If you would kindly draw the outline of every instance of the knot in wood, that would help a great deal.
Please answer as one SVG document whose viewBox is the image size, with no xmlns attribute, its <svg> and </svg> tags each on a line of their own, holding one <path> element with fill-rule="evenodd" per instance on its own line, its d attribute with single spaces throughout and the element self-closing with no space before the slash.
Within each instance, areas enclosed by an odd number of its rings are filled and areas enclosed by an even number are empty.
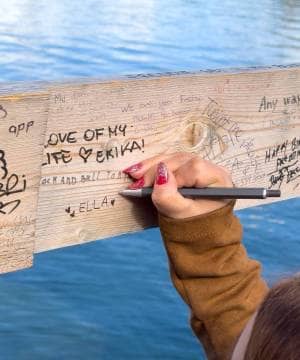
<svg viewBox="0 0 300 360">
<path fill-rule="evenodd" d="M 200 151 L 209 136 L 209 131 L 207 124 L 201 121 L 201 119 L 195 119 L 190 121 L 186 124 L 185 124 L 181 130 L 180 141 L 180 146 L 181 150 L 191 152 L 196 151 Z"/>
</svg>

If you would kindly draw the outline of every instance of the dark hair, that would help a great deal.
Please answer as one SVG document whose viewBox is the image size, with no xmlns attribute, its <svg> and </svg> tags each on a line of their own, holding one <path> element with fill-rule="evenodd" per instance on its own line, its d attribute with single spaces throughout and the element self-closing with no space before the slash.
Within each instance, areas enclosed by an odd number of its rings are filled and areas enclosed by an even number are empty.
<svg viewBox="0 0 300 360">
<path fill-rule="evenodd" d="M 281 281 L 271 289 L 261 305 L 259 309 L 247 347 L 244 360 L 293 360 L 300 359 L 300 275 L 295 276 Z"/>
</svg>

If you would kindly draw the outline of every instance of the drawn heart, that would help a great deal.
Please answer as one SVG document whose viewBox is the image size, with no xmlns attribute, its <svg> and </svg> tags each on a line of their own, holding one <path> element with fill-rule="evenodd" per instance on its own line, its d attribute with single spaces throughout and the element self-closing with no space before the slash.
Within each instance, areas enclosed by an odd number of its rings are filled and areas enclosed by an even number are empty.
<svg viewBox="0 0 300 360">
<path fill-rule="evenodd" d="M 70 206 L 64 210 L 68 213 L 70 213 L 71 209 L 70 210 Z"/>
<path fill-rule="evenodd" d="M 115 199 L 112 199 L 111 202 L 112 207 L 113 206 L 115 202 Z"/>
<path fill-rule="evenodd" d="M 87 149 L 83 146 L 82 146 L 79 151 L 79 155 L 84 161 L 84 163 L 86 163 L 89 156 L 92 154 L 93 150 L 92 148 L 88 149 Z"/>
</svg>

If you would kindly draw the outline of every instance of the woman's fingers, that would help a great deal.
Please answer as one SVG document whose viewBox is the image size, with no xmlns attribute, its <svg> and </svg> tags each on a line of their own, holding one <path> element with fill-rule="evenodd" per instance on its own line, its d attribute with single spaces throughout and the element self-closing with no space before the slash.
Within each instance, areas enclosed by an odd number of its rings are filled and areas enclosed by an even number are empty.
<svg viewBox="0 0 300 360">
<path fill-rule="evenodd" d="M 163 214 L 169 217 L 176 218 L 181 218 L 185 217 L 194 206 L 194 201 L 183 197 L 178 191 L 177 187 L 177 183 L 173 173 L 167 167 L 166 163 L 160 162 L 157 166 L 156 176 L 153 188 L 152 196 L 152 200 L 158 211 Z"/>
<path fill-rule="evenodd" d="M 124 170 L 122 170 L 136 180 L 136 181 L 128 187 L 133 188 L 137 188 L 153 185 L 152 200 L 157 209 L 164 215 L 174 218 L 184 218 L 201 214 L 211 211 L 223 206 L 229 201 L 227 200 L 213 200 L 197 198 L 194 200 L 184 197 L 179 193 L 178 188 L 183 187 L 197 187 L 220 186 L 229 187 L 233 186 L 230 174 L 227 169 L 212 163 L 192 153 L 177 152 L 172 154 L 164 154 L 155 156 L 144 160 Z"/>
<path fill-rule="evenodd" d="M 162 154 L 151 157 L 131 166 L 123 170 L 123 172 L 135 178 L 139 178 L 144 175 L 147 171 L 160 162 L 167 162 L 168 159 L 173 159 L 176 161 L 181 161 L 181 163 L 188 160 L 193 156 L 196 156 L 194 155 L 189 153 L 181 152 L 175 152 L 177 153 L 167 154 Z"/>
<path fill-rule="evenodd" d="M 178 186 L 179 187 L 196 187 L 219 186 L 225 186 L 231 187 L 232 185 L 231 176 L 225 168 L 218 166 L 210 162 L 199 157 L 194 157 L 185 163 L 177 169 L 174 173 Z"/>
<path fill-rule="evenodd" d="M 167 165 L 169 171 L 173 172 L 177 182 L 177 187 L 195 187 L 218 186 L 232 186 L 231 176 L 227 169 L 221 166 L 218 166 L 192 153 L 180 152 L 158 155 L 144 160 L 137 164 L 135 164 L 123 171 L 135 179 L 135 182 L 129 185 L 129 188 L 137 188 L 151 186 L 154 182 L 158 163 L 163 162 Z"/>
<path fill-rule="evenodd" d="M 174 175 L 175 176 L 178 187 L 233 187 L 231 176 L 227 169 L 214 164 L 198 157 L 190 160 L 177 170 Z M 185 211 L 184 217 L 192 216 L 210 212 L 223 206 L 231 200 L 229 199 L 202 199 L 204 198 L 191 197 L 193 199 L 193 206 Z"/>
<path fill-rule="evenodd" d="M 182 196 L 178 190 L 178 180 L 182 179 L 182 185 L 187 187 L 226 186 L 230 186 L 231 181 L 226 172 L 221 168 L 217 166 L 199 159 L 192 159 L 177 169 L 177 177 L 170 171 L 165 163 L 159 163 L 157 167 L 156 180 L 153 187 L 152 200 L 158 211 L 166 216 L 177 219 L 181 219 L 209 212 L 221 207 L 225 205 L 230 200 L 213 200 L 197 198 L 194 200 Z"/>
<path fill-rule="evenodd" d="M 137 188 L 145 186 L 150 186 L 153 184 L 155 177 L 157 164 L 161 162 L 166 163 L 170 171 L 174 171 L 195 156 L 195 154 L 178 152 L 172 154 L 162 155 L 158 155 L 151 158 L 146 159 L 139 163 L 135 164 L 128 168 L 122 171 L 128 174 L 136 180 L 136 181 L 128 186 L 131 188 Z"/>
</svg>

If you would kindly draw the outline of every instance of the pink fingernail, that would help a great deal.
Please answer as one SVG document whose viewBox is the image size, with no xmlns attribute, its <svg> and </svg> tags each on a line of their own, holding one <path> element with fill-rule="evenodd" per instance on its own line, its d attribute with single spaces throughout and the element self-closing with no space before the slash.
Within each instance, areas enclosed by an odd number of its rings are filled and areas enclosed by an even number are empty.
<svg viewBox="0 0 300 360">
<path fill-rule="evenodd" d="M 144 177 L 141 178 L 128 186 L 129 189 L 135 189 L 142 188 L 144 186 L 145 180 L 144 182 Z"/>
<path fill-rule="evenodd" d="M 121 171 L 124 173 L 129 174 L 137 171 L 141 169 L 142 167 L 142 163 L 140 162 L 138 163 L 133 165 Z"/>
<path fill-rule="evenodd" d="M 166 166 L 165 163 L 161 162 L 160 162 L 157 167 L 156 178 L 156 184 L 160 185 L 165 184 L 167 183 L 168 179 L 168 171 Z"/>
</svg>

